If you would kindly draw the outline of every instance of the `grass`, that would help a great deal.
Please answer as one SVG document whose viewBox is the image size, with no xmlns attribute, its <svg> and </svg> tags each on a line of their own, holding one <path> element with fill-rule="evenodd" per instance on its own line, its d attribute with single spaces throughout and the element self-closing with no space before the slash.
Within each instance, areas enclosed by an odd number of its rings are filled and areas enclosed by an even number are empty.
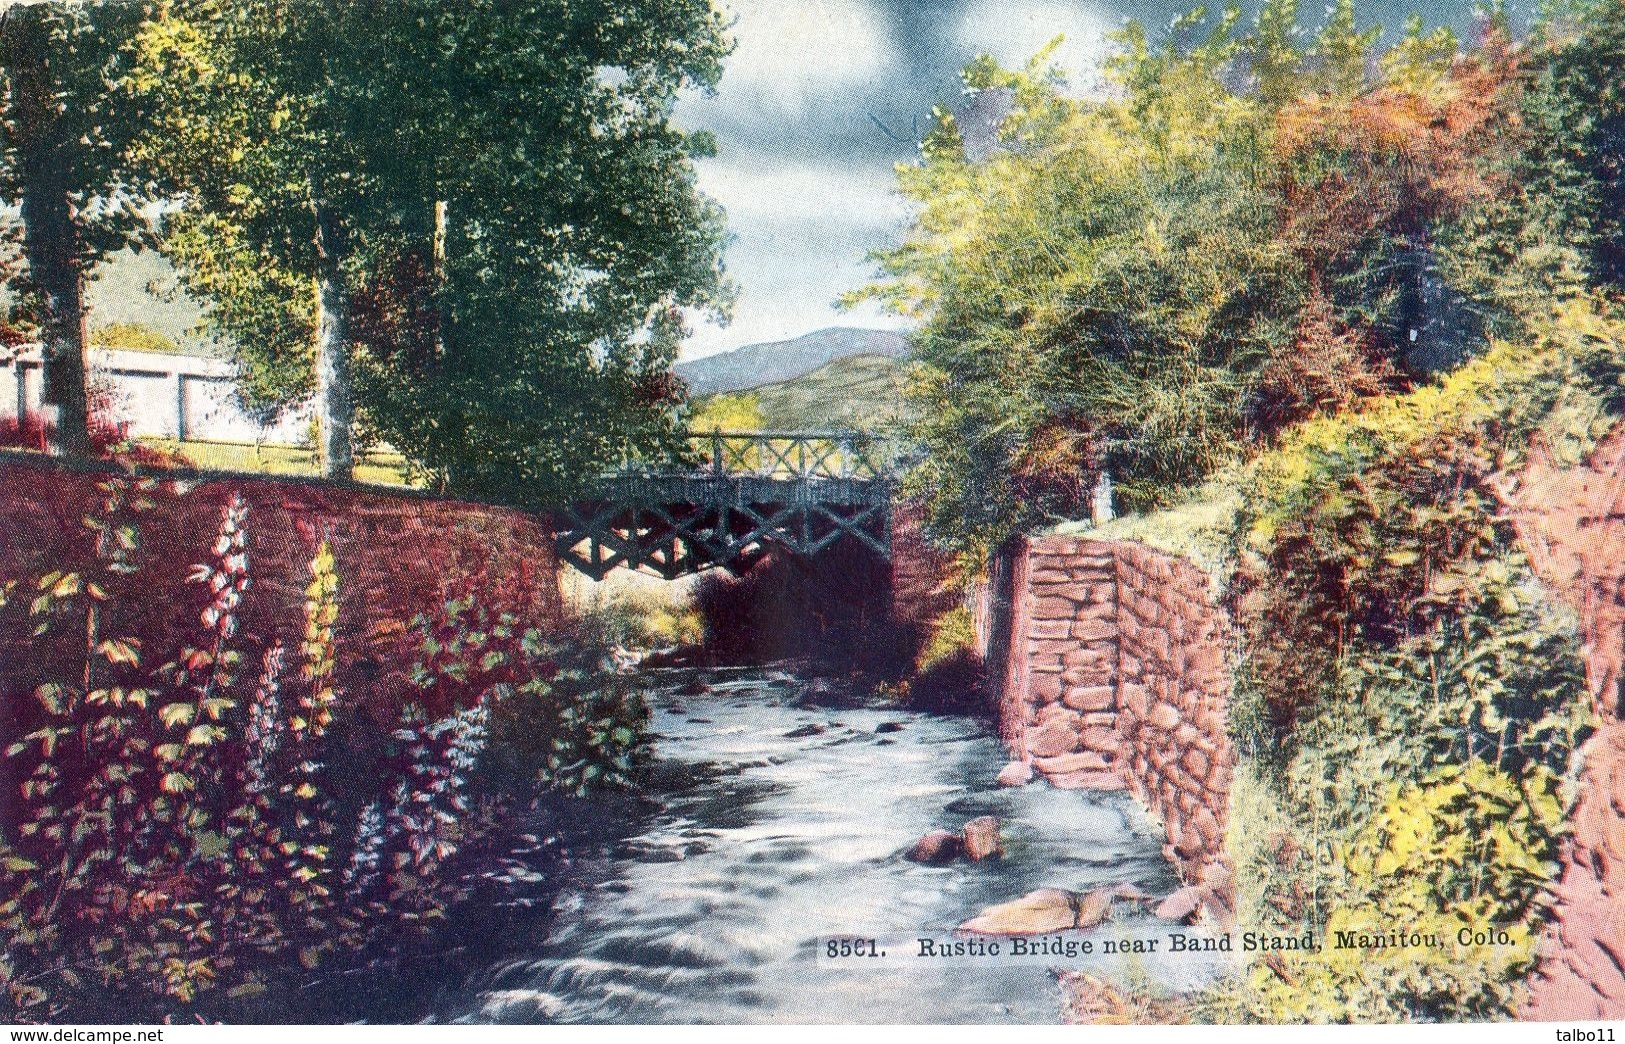
<svg viewBox="0 0 1625 1044">
<path fill-rule="evenodd" d="M 312 476 L 320 474 L 318 457 L 315 449 L 298 446 L 182 440 L 162 438 L 144 438 L 139 440 L 142 444 L 161 451 L 180 455 L 192 466 L 206 470 L 236 471 L 276 475 Z M 356 482 L 401 486 L 415 485 L 407 475 L 405 458 L 400 453 L 372 451 L 360 453 L 352 476 Z"/>
</svg>

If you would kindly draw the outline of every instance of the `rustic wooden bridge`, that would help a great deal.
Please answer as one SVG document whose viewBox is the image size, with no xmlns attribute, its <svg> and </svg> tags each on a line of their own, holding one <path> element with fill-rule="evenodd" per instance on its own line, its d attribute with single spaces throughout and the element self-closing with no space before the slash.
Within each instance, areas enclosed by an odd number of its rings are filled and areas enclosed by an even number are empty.
<svg viewBox="0 0 1625 1044">
<path fill-rule="evenodd" d="M 596 496 L 559 512 L 556 547 L 561 559 L 596 580 L 618 567 L 643 569 L 671 579 L 718 567 L 742 574 L 773 549 L 809 558 L 844 540 L 856 541 L 884 558 L 890 555 L 894 460 L 887 445 L 870 437 L 848 432 L 716 432 L 688 434 L 686 454 L 659 464 L 635 463 L 601 479 Z"/>
</svg>

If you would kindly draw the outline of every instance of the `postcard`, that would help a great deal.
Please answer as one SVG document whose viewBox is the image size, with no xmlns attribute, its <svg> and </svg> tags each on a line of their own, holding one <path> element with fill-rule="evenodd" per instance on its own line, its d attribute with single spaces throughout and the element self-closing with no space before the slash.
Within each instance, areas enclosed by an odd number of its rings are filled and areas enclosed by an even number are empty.
<svg viewBox="0 0 1625 1044">
<path fill-rule="evenodd" d="M 1625 1002 L 1625 4 L 1254 0 L 1232 7 L 1153 0 L 15 0 L 0 5 L 0 1012 L 20 1027 L 404 1026 L 432 1036 L 504 1026 L 1550 1024 L 1568 1041 L 1613 1041 Z"/>
</svg>

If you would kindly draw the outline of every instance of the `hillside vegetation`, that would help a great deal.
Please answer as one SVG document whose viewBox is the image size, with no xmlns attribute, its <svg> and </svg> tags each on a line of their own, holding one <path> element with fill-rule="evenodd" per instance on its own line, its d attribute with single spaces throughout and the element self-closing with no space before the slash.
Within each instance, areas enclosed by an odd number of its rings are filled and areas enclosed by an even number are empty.
<svg viewBox="0 0 1625 1044">
<path fill-rule="evenodd" d="M 1323 948 L 1259 958 L 1191 1004 L 1190 1017 L 1218 1021 L 1305 1022 L 1493 1019 L 1515 1014 L 1550 912 L 1577 751 L 1591 726 L 1574 615 L 1536 580 L 1497 497 L 1537 442 L 1573 464 L 1625 415 L 1625 230 L 1620 224 L 1625 4 L 1582 3 L 1515 42 L 1497 8 L 1470 46 L 1415 19 L 1386 51 L 1343 0 L 1311 38 L 1291 0 L 1268 0 L 1249 33 L 1236 10 L 1178 21 L 1161 41 L 1130 25 L 1108 67 L 1118 92 L 1086 101 L 1064 95 L 1043 54 L 1019 72 L 979 59 L 964 74 L 971 92 L 1005 91 L 1012 100 L 995 151 L 970 156 L 953 117 L 940 112 L 922 163 L 899 175 L 921 214 L 907 242 L 882 258 L 886 280 L 864 292 L 923 318 L 909 394 L 924 461 L 911 477 L 932 534 L 971 578 L 1006 537 L 1085 517 L 1091 477 L 1106 469 L 1133 515 L 1105 529 L 1185 553 L 1208 568 L 1238 627 L 1230 730 L 1242 755 L 1229 830 L 1245 929 L 1324 939 Z M 1337 949 L 1336 935 L 1436 934 L 1442 946 Z"/>
<path fill-rule="evenodd" d="M 797 431 L 835 429 L 878 432 L 896 427 L 908 416 L 904 393 L 908 366 L 901 360 L 885 356 L 863 355 L 831 362 L 801 377 L 748 390 L 698 398 L 692 426 L 697 429 Z"/>
</svg>

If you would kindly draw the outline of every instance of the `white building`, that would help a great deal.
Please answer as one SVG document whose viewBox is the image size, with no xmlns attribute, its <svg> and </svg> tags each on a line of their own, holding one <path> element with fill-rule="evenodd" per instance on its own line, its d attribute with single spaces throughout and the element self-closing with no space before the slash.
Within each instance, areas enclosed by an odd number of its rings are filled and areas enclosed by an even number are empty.
<svg viewBox="0 0 1625 1044">
<path fill-rule="evenodd" d="M 238 394 L 234 364 L 226 360 L 115 349 L 92 349 L 89 353 L 91 390 L 111 418 L 127 424 L 130 437 L 157 437 L 198 441 L 295 445 L 308 442 L 311 414 L 308 406 L 286 411 L 272 424 L 263 424 L 245 409 Z M 40 410 L 42 390 L 40 348 L 24 347 L 12 357 L 0 350 L 0 418 L 11 419 Z"/>
</svg>

